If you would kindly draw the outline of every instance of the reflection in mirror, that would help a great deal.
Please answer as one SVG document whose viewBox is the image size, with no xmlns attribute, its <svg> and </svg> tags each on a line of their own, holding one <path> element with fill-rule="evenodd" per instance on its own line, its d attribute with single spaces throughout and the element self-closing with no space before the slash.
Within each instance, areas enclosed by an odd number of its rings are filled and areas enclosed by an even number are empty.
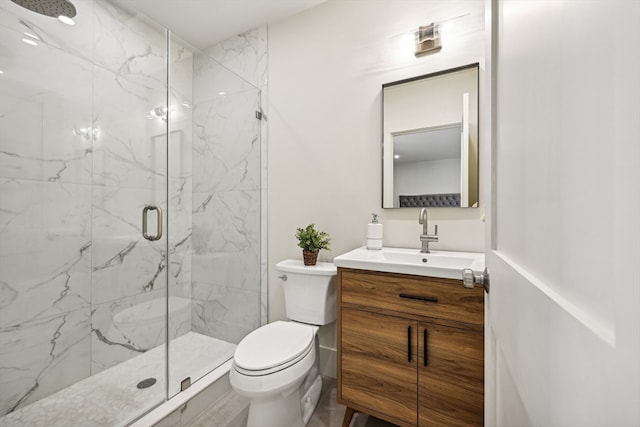
<svg viewBox="0 0 640 427">
<path fill-rule="evenodd" d="M 442 72 L 383 85 L 383 208 L 414 207 L 473 207 L 478 205 L 478 89 L 478 63 Z"/>
<path fill-rule="evenodd" d="M 454 206 L 459 206 L 460 197 L 456 195 L 461 193 L 461 145 L 460 140 L 461 128 L 460 123 L 450 125 L 419 130 L 393 135 L 394 171 L 394 193 L 398 198 L 400 207 L 412 207 L 412 203 L 418 203 L 417 199 L 413 201 L 411 195 L 430 194 L 444 194 L 449 195 L 449 205 Z"/>
</svg>

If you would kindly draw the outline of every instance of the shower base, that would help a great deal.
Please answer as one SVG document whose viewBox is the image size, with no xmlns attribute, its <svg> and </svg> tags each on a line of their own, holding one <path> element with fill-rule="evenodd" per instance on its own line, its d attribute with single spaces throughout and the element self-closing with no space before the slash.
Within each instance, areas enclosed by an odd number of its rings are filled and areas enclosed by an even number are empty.
<svg viewBox="0 0 640 427">
<path fill-rule="evenodd" d="M 51 395 L 0 418 L 0 425 L 4 427 L 47 427 L 124 426 L 148 410 L 165 401 L 166 386 L 164 381 L 165 371 L 165 346 L 159 346 L 129 360 L 89 377 Z M 170 396 L 174 395 L 180 391 L 180 382 L 188 376 L 194 381 L 228 360 L 232 358 L 236 345 L 194 332 L 190 332 L 171 341 L 169 346 L 170 380 Z M 137 383 L 148 378 L 156 378 L 157 382 L 150 387 L 142 389 L 137 388 Z"/>
</svg>

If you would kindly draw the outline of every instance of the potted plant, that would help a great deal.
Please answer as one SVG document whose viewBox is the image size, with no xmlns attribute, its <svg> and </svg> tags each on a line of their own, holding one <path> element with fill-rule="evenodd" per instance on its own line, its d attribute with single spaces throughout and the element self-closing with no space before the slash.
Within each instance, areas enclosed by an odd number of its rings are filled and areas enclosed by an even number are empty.
<svg viewBox="0 0 640 427">
<path fill-rule="evenodd" d="M 303 255 L 304 265 L 316 265 L 319 250 L 323 249 L 330 250 L 330 236 L 325 232 L 319 231 L 315 228 L 315 224 L 310 224 L 305 228 L 298 228 L 295 235 L 298 240 L 298 246 L 303 249 Z"/>
</svg>

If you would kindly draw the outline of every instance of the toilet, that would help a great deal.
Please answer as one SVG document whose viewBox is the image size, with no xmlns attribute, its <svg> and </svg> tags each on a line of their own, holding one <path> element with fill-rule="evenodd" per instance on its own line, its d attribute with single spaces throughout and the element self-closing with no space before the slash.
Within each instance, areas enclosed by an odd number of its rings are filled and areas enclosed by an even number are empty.
<svg viewBox="0 0 640 427">
<path fill-rule="evenodd" d="M 336 320 L 336 267 L 331 263 L 320 262 L 313 266 L 305 266 L 301 260 L 285 260 L 276 265 L 279 277 L 283 282 L 287 321 L 276 321 L 263 326 L 248 334 L 237 346 L 229 376 L 231 385 L 236 392 L 251 399 L 247 427 L 304 427 L 310 419 L 320 397 L 322 386 L 318 358 L 319 346 L 316 334 L 320 326 Z"/>
</svg>

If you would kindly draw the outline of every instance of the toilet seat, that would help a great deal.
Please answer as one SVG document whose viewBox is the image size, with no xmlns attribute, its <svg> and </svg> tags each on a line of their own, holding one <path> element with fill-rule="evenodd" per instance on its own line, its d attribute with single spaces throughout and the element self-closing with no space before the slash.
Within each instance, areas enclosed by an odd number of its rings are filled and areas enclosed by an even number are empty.
<svg viewBox="0 0 640 427">
<path fill-rule="evenodd" d="M 265 376 L 285 369 L 304 359 L 314 347 L 316 327 L 309 325 L 285 321 L 277 321 L 256 329 L 244 338 L 236 348 L 234 356 L 234 368 L 240 373 L 250 376 Z"/>
</svg>

